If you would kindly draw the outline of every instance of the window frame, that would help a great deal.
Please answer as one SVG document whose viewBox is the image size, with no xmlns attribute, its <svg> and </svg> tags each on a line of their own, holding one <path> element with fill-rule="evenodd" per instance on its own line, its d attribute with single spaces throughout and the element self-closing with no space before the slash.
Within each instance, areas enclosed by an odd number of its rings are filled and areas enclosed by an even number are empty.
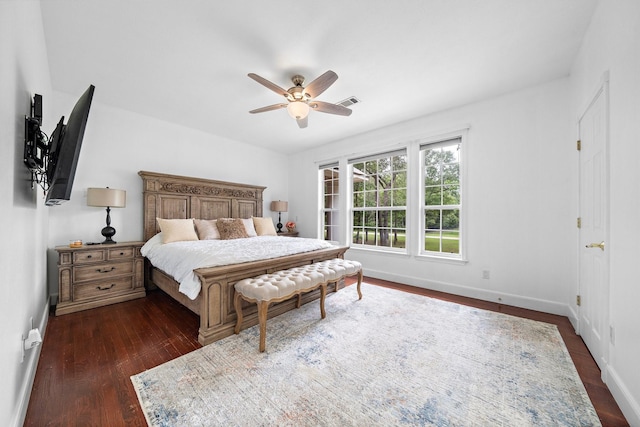
<svg viewBox="0 0 640 427">
<path fill-rule="evenodd" d="M 419 185 L 419 226 L 417 256 L 432 259 L 442 259 L 466 262 L 466 201 L 466 175 L 467 129 L 436 137 L 420 140 L 418 145 Z M 425 223 L 426 212 L 433 209 L 427 208 L 425 197 L 426 190 L 425 151 L 430 147 L 453 145 L 457 139 L 460 147 L 458 156 L 459 178 L 459 204 L 450 204 L 430 205 L 440 210 L 455 208 L 459 210 L 458 241 L 458 253 L 435 251 L 429 251 L 425 249 L 425 240 L 428 229 Z M 441 233 L 443 228 L 438 229 Z"/>
<path fill-rule="evenodd" d="M 348 189 L 347 230 L 349 245 L 355 249 L 369 250 L 403 254 L 409 253 L 409 225 L 408 220 L 409 208 L 408 203 L 410 199 L 409 188 L 410 158 L 407 147 L 399 149 L 348 159 Z M 372 161 L 378 161 L 385 158 L 389 158 L 390 174 L 401 172 L 405 174 L 405 184 L 403 188 L 405 193 L 405 205 L 396 205 L 392 202 L 387 206 L 366 206 L 366 200 L 360 208 L 354 206 L 355 193 L 361 193 L 354 190 L 354 173 L 355 165 Z M 360 231 L 367 233 L 367 229 L 374 228 L 376 243 L 378 234 L 382 230 L 387 230 L 390 240 L 394 230 L 404 229 L 405 242 L 404 247 L 395 247 L 392 239 L 389 245 L 369 244 L 359 243 L 354 240 L 354 235 L 357 231 L 353 221 L 357 211 L 362 211 L 364 217 L 369 212 L 375 212 L 376 224 L 373 228 L 363 224 Z M 394 170 L 392 158 L 396 156 L 405 156 L 405 170 Z M 382 227 L 378 224 L 379 212 L 389 211 L 390 223 L 388 227 Z M 403 211 L 404 221 L 404 227 L 394 227 L 393 220 L 394 212 Z M 363 189 L 362 194 L 365 199 L 368 192 L 374 192 Z M 394 188 L 389 189 L 393 195 Z M 381 191 L 376 188 L 376 192 Z"/>
<path fill-rule="evenodd" d="M 341 223 L 344 221 L 341 215 L 341 198 L 340 167 L 339 162 L 333 162 L 319 165 L 319 183 L 320 187 L 319 191 L 320 199 L 319 203 L 320 207 L 320 218 L 319 237 L 323 240 L 336 242 L 340 240 L 340 231 Z M 326 198 L 328 194 L 325 192 L 326 186 L 325 171 L 330 170 L 335 174 L 331 179 L 337 185 L 331 185 L 335 192 L 329 194 L 334 197 L 334 201 L 331 208 L 326 208 Z M 336 224 L 331 224 L 327 225 L 325 220 L 328 214 L 332 219 L 338 220 Z M 329 226 L 332 231 L 331 235 L 325 234 Z"/>
</svg>

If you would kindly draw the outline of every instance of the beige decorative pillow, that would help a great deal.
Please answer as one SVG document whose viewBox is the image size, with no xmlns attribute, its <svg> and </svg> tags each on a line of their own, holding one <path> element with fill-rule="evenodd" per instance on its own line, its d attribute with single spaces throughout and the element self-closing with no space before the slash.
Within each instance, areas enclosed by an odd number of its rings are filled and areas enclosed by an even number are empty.
<svg viewBox="0 0 640 427">
<path fill-rule="evenodd" d="M 216 224 L 222 240 L 227 240 L 241 238 L 245 238 L 249 237 L 246 230 L 244 223 L 242 219 L 218 219 Z"/>
<path fill-rule="evenodd" d="M 258 236 L 278 236 L 272 219 L 270 218 L 252 217 L 256 232 Z"/>
<path fill-rule="evenodd" d="M 247 233 L 248 237 L 255 237 L 258 235 L 254 226 L 254 223 L 251 217 L 246 219 L 242 219 L 244 225 Z"/>
<path fill-rule="evenodd" d="M 216 224 L 217 220 L 210 220 L 194 219 L 195 226 L 198 236 L 200 240 L 213 240 L 220 239 L 220 234 Z"/>
<path fill-rule="evenodd" d="M 162 243 L 167 243 L 181 241 L 191 241 L 198 240 L 198 236 L 195 231 L 193 219 L 168 219 L 156 218 L 162 232 Z"/>
</svg>

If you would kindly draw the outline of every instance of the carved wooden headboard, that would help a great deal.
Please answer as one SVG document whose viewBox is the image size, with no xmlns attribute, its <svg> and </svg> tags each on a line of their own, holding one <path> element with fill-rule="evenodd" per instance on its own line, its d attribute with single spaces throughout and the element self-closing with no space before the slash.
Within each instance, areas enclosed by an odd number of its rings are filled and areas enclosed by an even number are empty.
<svg viewBox="0 0 640 427">
<path fill-rule="evenodd" d="M 140 171 L 139 174 L 143 180 L 144 220 L 144 240 L 148 240 L 160 231 L 155 218 L 176 219 L 194 218 L 199 219 L 238 218 L 261 217 L 263 212 L 263 192 L 266 187 L 203 179 Z"/>
</svg>

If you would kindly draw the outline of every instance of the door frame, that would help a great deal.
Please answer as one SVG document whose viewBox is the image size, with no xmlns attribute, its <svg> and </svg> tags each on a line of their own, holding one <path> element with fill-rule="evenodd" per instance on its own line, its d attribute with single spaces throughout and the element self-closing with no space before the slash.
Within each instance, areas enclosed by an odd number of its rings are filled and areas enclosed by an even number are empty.
<svg viewBox="0 0 640 427">
<path fill-rule="evenodd" d="M 603 293 L 606 300 L 601 304 L 603 321 L 600 333 L 602 338 L 601 347 L 602 361 L 601 374 L 603 382 L 607 383 L 608 374 L 609 348 L 611 344 L 611 332 L 606 329 L 610 329 L 610 237 L 610 116 L 609 93 L 609 71 L 605 71 L 602 76 L 598 87 L 581 110 L 576 123 L 576 132 L 580 141 L 580 124 L 586 114 L 600 96 L 603 96 L 605 115 L 604 121 L 605 129 L 605 140 L 604 144 L 605 158 L 604 186 L 605 192 L 605 232 L 604 240 L 606 245 L 605 253 L 607 269 L 605 277 L 605 289 Z M 581 246 L 581 229 L 578 227 L 577 240 L 577 295 L 581 295 L 581 259 L 580 252 L 583 248 Z M 580 207 L 581 203 L 581 152 L 578 151 L 577 161 L 578 183 L 577 207 L 578 217 L 581 217 Z M 580 336 L 583 325 L 581 323 L 581 306 L 576 305 L 577 324 L 576 333 Z"/>
</svg>

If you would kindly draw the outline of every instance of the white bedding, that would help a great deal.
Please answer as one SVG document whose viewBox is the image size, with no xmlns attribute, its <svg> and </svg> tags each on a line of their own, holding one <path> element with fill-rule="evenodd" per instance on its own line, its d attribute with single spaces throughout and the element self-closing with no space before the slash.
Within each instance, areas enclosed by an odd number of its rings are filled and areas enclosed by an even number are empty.
<svg viewBox="0 0 640 427">
<path fill-rule="evenodd" d="M 199 294 L 201 287 L 200 281 L 192 270 L 200 268 L 220 266 L 273 258 L 332 247 L 331 243 L 317 239 L 282 237 L 278 236 L 263 236 L 226 240 L 205 240 L 177 242 L 162 244 L 161 232 L 147 241 L 141 250 L 141 254 L 149 259 L 153 265 L 170 275 L 179 283 L 179 291 L 193 300 Z"/>
</svg>

